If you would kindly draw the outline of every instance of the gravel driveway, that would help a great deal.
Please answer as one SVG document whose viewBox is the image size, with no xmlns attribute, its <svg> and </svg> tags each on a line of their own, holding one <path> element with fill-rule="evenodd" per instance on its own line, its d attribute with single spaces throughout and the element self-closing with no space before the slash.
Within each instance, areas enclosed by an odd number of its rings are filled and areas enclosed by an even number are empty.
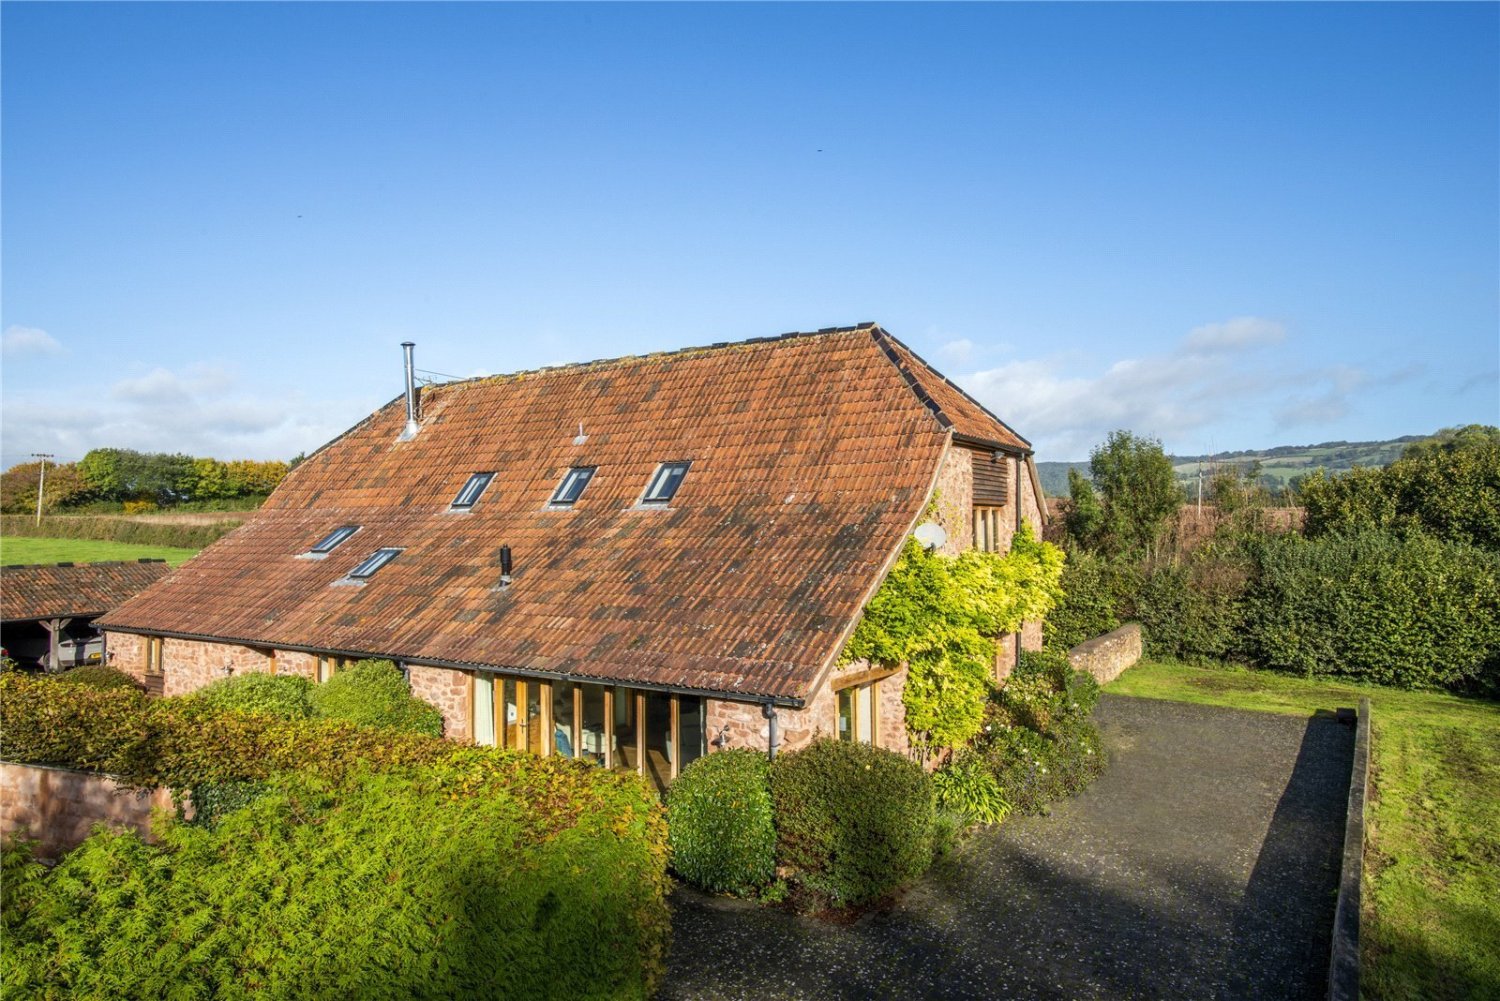
<svg viewBox="0 0 1500 1001">
<path fill-rule="evenodd" d="M 842 927 L 680 889 L 674 897 L 674 942 L 662 999 L 958 999 L 1035 998 L 1311 999 L 1323 996 L 1354 730 L 1330 718 L 1302 718 L 1106 695 L 1095 713 L 1110 756 L 1109 767 L 1090 790 L 1041 817 L 1016 820 L 970 839 L 954 859 L 913 887 L 896 906 Z"/>
</svg>

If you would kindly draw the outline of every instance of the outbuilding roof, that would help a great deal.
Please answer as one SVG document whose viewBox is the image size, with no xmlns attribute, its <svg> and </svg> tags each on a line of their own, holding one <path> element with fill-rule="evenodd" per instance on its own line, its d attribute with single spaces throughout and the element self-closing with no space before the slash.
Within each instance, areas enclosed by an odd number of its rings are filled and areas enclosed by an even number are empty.
<svg viewBox="0 0 1500 1001">
<path fill-rule="evenodd" d="M 874 323 L 442 384 L 422 390 L 420 433 L 403 442 L 404 401 L 398 398 L 297 466 L 253 519 L 105 618 L 105 628 L 398 658 L 420 663 L 483 668 L 796 702 L 806 697 L 835 656 L 923 509 L 956 425 L 968 436 L 1026 448 L 1022 440 Z M 690 463 L 669 504 L 642 504 L 645 489 L 662 463 Z M 548 503 L 571 468 L 595 470 L 571 506 Z M 383 548 L 400 550 L 362 583 L 349 580 L 350 571 Z M 466 511 L 451 506 L 475 473 L 495 475 Z M 341 525 L 359 529 L 319 559 L 305 554 Z M 501 587 L 501 546 L 514 555 L 512 580 Z"/>
<path fill-rule="evenodd" d="M 7 622 L 59 618 L 87 618 L 101 615 L 168 575 L 169 567 L 162 559 L 131 562 L 67 563 L 44 565 L 8 565 L 0 568 L 0 618 Z"/>
</svg>

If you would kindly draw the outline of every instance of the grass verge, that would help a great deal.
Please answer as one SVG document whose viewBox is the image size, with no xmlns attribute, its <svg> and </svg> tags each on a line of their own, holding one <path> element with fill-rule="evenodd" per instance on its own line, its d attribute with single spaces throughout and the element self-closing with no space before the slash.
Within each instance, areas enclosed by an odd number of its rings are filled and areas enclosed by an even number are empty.
<svg viewBox="0 0 1500 1001">
<path fill-rule="evenodd" d="M 1245 669 L 1214 669 L 1148 662 L 1132 667 L 1106 689 L 1117 694 L 1303 715 L 1322 709 L 1357 706 L 1362 695 L 1372 703 L 1372 788 L 1364 862 L 1361 995 L 1381 1001 L 1500 999 L 1500 703 L 1451 696 L 1301 678 Z"/>
<path fill-rule="evenodd" d="M 162 558 L 175 567 L 197 554 L 197 549 L 114 542 L 84 539 L 65 539 L 18 537 L 0 537 L 0 564 L 26 564 L 72 562 L 130 561 L 145 558 Z"/>
</svg>

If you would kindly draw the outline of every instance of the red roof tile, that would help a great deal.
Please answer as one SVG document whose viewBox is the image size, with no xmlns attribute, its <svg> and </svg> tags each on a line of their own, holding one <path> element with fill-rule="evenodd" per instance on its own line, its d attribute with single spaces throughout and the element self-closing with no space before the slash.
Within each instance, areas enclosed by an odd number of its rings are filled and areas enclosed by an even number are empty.
<svg viewBox="0 0 1500 1001">
<path fill-rule="evenodd" d="M 944 401 L 954 392 L 918 359 L 903 376 L 887 349 L 904 347 L 873 325 L 450 383 L 422 391 L 420 434 L 399 443 L 405 404 L 398 398 L 296 467 L 253 519 L 104 620 L 108 628 L 210 637 L 263 645 L 385 655 L 420 662 L 481 666 L 794 700 L 806 697 L 926 502 L 951 431 L 907 375 Z M 659 462 L 693 463 L 668 509 L 643 509 L 636 503 Z M 550 510 L 547 503 L 569 466 L 594 465 L 598 471 L 573 509 Z M 363 586 L 331 586 L 381 546 L 404 551 Z M 448 506 L 472 472 L 498 473 L 471 512 L 451 513 Z M 324 560 L 296 558 L 342 523 L 362 528 Z M 957 393 L 958 419 L 995 435 L 999 425 Z M 514 584 L 498 592 L 500 546 L 514 551 Z M 574 445 L 580 422 L 588 439 Z"/>
<path fill-rule="evenodd" d="M 164 561 L 152 561 L 12 566 L 0 567 L 0 619 L 10 621 L 73 617 L 78 618 L 97 616 L 115 607 L 165 576 L 170 570 Z"/>
</svg>

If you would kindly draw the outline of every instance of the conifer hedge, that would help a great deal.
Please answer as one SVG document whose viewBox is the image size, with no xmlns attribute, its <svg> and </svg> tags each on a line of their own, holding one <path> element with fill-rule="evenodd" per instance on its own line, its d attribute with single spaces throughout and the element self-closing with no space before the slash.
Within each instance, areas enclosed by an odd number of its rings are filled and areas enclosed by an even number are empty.
<svg viewBox="0 0 1500 1001">
<path fill-rule="evenodd" d="M 0 926 L 0 977 L 6 995 L 47 998 L 190 997 L 488 997 L 647 998 L 661 976 L 669 933 L 666 827 L 661 808 L 643 779 L 566 759 L 542 758 L 322 720 L 288 720 L 228 713 L 192 699 L 148 700 L 138 693 L 0 675 L 0 754 L 7 759 L 109 772 L 133 786 L 187 789 L 203 783 L 258 782 L 263 790 L 245 807 L 222 814 L 213 825 L 167 822 L 156 845 L 127 834 L 99 832 L 48 871 L 29 859 L 25 845 L 5 851 Z"/>
</svg>

